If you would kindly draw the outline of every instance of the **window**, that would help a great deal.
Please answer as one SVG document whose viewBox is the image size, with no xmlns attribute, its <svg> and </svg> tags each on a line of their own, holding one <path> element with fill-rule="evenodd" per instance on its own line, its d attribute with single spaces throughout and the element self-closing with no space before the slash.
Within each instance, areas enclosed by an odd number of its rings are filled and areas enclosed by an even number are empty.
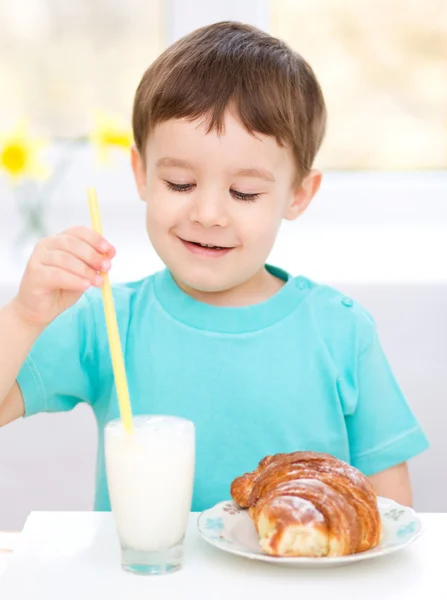
<svg viewBox="0 0 447 600">
<path fill-rule="evenodd" d="M 443 0 L 380 0 L 374 2 L 364 0 L 271 0 L 271 32 L 285 40 L 311 64 L 322 86 L 328 107 L 328 128 L 326 138 L 318 158 L 319 166 L 326 169 L 370 169 L 374 170 L 447 169 L 447 3 Z"/>
<path fill-rule="evenodd" d="M 62 0 L 15 0 L 0 4 L 0 80 L 3 84 L 0 99 L 0 130 L 8 130 L 14 121 L 26 116 L 34 129 L 47 136 L 68 136 L 81 134 L 91 126 L 91 114 L 96 109 L 130 118 L 134 91 L 144 71 L 165 45 L 164 1 L 160 0 L 104 0 L 69 2 Z"/>
</svg>

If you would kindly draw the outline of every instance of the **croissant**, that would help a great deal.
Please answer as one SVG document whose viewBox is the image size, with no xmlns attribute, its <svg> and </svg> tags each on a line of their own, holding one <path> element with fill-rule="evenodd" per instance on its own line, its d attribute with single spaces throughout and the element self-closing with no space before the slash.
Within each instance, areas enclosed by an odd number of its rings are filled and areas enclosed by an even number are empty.
<svg viewBox="0 0 447 600">
<path fill-rule="evenodd" d="M 259 536 L 261 549 L 267 554 L 274 556 L 341 556 L 365 551 L 379 544 L 381 536 L 381 521 L 377 503 L 377 496 L 371 483 L 358 469 L 328 454 L 303 451 L 267 456 L 261 460 L 256 469 L 233 480 L 230 490 L 233 501 L 243 508 L 247 508 Z"/>
</svg>

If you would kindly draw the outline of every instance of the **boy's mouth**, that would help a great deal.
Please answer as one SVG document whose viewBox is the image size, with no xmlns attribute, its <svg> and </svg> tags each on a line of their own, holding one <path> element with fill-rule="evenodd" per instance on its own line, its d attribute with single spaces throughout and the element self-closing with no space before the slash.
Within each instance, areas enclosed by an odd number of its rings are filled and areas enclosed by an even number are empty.
<svg viewBox="0 0 447 600">
<path fill-rule="evenodd" d="M 183 244 L 191 253 L 199 256 L 203 256 L 214 257 L 216 258 L 224 255 L 231 251 L 234 247 L 220 246 L 210 244 L 206 244 L 199 242 L 194 241 L 190 241 L 179 238 Z"/>
</svg>

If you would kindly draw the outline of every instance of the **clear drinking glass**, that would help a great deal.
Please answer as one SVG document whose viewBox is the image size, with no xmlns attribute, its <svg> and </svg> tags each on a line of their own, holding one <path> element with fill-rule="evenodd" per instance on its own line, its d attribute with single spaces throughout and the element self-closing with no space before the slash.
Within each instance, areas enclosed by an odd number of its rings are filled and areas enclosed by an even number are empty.
<svg viewBox="0 0 447 600">
<path fill-rule="evenodd" d="M 195 459 L 195 427 L 191 421 L 176 417 L 160 415 L 143 415 L 134 417 L 132 434 L 127 433 L 120 419 L 110 421 L 105 427 L 105 460 L 111 506 L 121 546 L 121 563 L 123 568 L 134 573 L 149 575 L 173 572 L 181 568 L 183 557 L 183 544 L 192 502 Z"/>
</svg>

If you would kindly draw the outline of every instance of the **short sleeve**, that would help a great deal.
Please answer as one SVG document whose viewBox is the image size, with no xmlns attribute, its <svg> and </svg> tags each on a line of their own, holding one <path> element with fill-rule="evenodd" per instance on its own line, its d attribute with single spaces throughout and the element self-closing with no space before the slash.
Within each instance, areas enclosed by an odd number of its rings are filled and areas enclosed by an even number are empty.
<svg viewBox="0 0 447 600">
<path fill-rule="evenodd" d="M 359 354 L 357 369 L 357 401 L 352 414 L 346 416 L 346 423 L 349 439 L 351 458 L 351 463 L 368 476 L 406 461 L 427 449 L 429 445 L 426 437 L 405 398 L 398 384 L 385 355 L 375 327 L 369 341 Z"/>
<path fill-rule="evenodd" d="M 88 298 L 85 294 L 77 303 L 54 320 L 43 332 L 34 344 L 19 373 L 17 381 L 23 395 L 25 407 L 25 417 L 41 412 L 58 412 L 71 410 L 80 402 L 92 403 L 95 396 L 95 321 L 92 307 Z"/>
</svg>

